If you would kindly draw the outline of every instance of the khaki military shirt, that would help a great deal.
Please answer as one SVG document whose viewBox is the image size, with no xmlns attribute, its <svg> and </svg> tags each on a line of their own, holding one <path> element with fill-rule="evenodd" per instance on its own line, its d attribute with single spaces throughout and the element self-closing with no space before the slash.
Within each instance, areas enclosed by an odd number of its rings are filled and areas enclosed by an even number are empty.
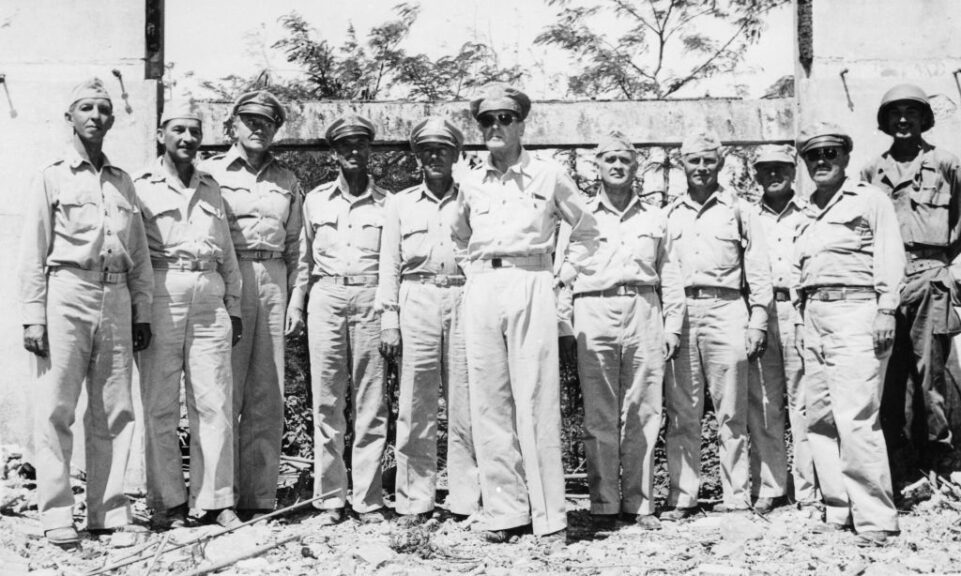
<svg viewBox="0 0 961 576">
<path fill-rule="evenodd" d="M 299 258 L 300 236 L 302 225 L 302 191 L 299 181 L 293 172 L 270 155 L 259 170 L 254 170 L 246 161 L 236 143 L 232 148 L 203 162 L 199 167 L 213 176 L 219 184 L 226 206 L 235 250 L 239 253 L 245 250 L 260 250 L 281 252 L 287 268 L 289 286 L 293 286 L 296 277 Z"/>
<path fill-rule="evenodd" d="M 184 186 L 180 178 L 165 165 L 163 157 L 159 157 L 153 165 L 136 176 L 134 182 L 143 217 L 151 259 L 170 262 L 180 260 L 217 262 L 217 270 L 224 280 L 225 292 L 224 301 L 229 315 L 240 317 L 241 277 L 232 243 L 230 229 L 223 200 L 217 182 L 208 174 L 196 168 L 188 185 Z"/>
<path fill-rule="evenodd" d="M 143 224 L 137 202 L 133 183 L 127 173 L 110 163 L 106 157 L 99 173 L 85 155 L 70 147 L 62 158 L 44 167 L 28 192 L 27 205 L 23 220 L 20 271 L 20 297 L 25 325 L 46 324 L 47 270 L 58 267 L 127 274 L 127 284 L 131 297 L 133 322 L 149 324 L 153 290 L 153 276 Z"/>
<path fill-rule="evenodd" d="M 296 285 L 291 298 L 294 309 L 302 309 L 311 278 L 321 276 L 378 275 L 381 239 L 385 219 L 384 209 L 385 199 L 388 193 L 370 180 L 367 189 L 359 196 L 351 196 L 346 180 L 341 175 L 337 180 L 319 186 L 308 193 L 303 203 L 303 217 L 304 225 L 301 237 L 301 255 Z"/>
<path fill-rule="evenodd" d="M 596 221 L 586 207 L 573 181 L 556 162 L 538 160 L 523 149 L 518 162 L 502 173 L 494 166 L 489 155 L 483 164 L 469 173 L 461 184 L 452 229 L 458 261 L 464 270 L 468 270 L 467 262 L 501 257 L 545 255 L 555 251 L 555 226 L 561 219 L 572 226 L 571 243 L 567 252 L 567 260 L 579 270 L 588 264 L 590 256 L 597 247 Z"/>
<path fill-rule="evenodd" d="M 440 200 L 423 183 L 387 197 L 385 203 L 385 219 L 380 249 L 378 307 L 382 312 L 382 329 L 399 328 L 399 289 L 402 276 L 408 274 L 451 275 L 463 275 L 455 259 L 450 224 L 454 214 L 459 189 L 456 183 Z"/>
<path fill-rule="evenodd" d="M 710 287 L 742 290 L 746 282 L 748 302 L 751 309 L 749 327 L 766 331 L 768 317 L 773 301 L 770 266 L 763 232 L 757 212 L 748 202 L 720 187 L 701 205 L 685 194 L 676 200 L 669 211 L 668 226 L 675 258 L 680 268 L 684 287 Z"/>
<path fill-rule="evenodd" d="M 883 191 L 869 184 L 852 181 L 849 177 L 821 211 L 812 201 L 805 209 L 808 219 L 799 227 L 795 245 L 795 275 L 800 290 L 826 286 L 873 287 L 877 293 L 879 309 L 894 310 L 900 302 L 900 291 L 904 281 L 906 258 L 893 204 Z"/>
<path fill-rule="evenodd" d="M 610 289 L 622 285 L 645 285 L 660 289 L 666 332 L 680 334 L 683 321 L 685 298 L 679 269 L 671 257 L 670 238 L 667 234 L 667 213 L 658 207 L 644 203 L 637 196 L 633 197 L 623 212 L 614 207 L 603 187 L 596 196 L 588 201 L 587 206 L 597 220 L 599 248 L 594 257 L 594 275 L 580 275 L 563 257 L 569 245 L 571 228 L 567 223 L 562 223 L 557 244 L 559 279 L 571 289 L 562 289 L 558 305 L 561 317 L 560 330 L 562 335 L 574 334 L 571 327 L 571 299 L 573 295 Z"/>
<path fill-rule="evenodd" d="M 756 206 L 768 251 L 771 269 L 772 283 L 775 288 L 788 290 L 793 287 L 794 241 L 799 225 L 807 219 L 805 211 L 808 203 L 795 194 L 780 213 L 773 210 L 762 198 Z"/>
</svg>

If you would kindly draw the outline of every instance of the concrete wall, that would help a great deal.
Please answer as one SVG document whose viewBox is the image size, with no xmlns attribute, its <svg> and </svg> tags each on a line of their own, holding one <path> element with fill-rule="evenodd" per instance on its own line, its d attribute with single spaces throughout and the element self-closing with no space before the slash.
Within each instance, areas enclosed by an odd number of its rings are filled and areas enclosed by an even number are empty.
<svg viewBox="0 0 961 576">
<path fill-rule="evenodd" d="M 104 81 L 114 100 L 117 122 L 107 138 L 106 150 L 112 162 L 129 171 L 140 169 L 154 155 L 153 138 L 156 115 L 156 81 L 144 81 L 144 2 L 127 0 L 3 0 L 0 4 L 0 73 L 5 76 L 6 93 L 0 84 L 0 271 L 0 414 L 0 437 L 4 443 L 28 444 L 32 382 L 28 354 L 22 349 L 16 273 L 21 215 L 25 204 L 24 195 L 33 175 L 42 164 L 55 157 L 70 139 L 70 130 L 63 117 L 70 89 L 80 80 L 96 75 Z M 128 96 L 124 102 L 119 81 L 111 72 L 115 69 L 121 73 Z"/>
<path fill-rule="evenodd" d="M 924 136 L 933 143 L 961 155 L 961 94 L 952 74 L 961 67 L 961 2 L 955 0 L 812 0 L 813 59 L 809 76 L 798 62 L 796 75 L 800 125 L 819 119 L 835 121 L 849 130 L 855 140 L 851 168 L 857 170 L 872 157 L 887 149 L 891 139 L 877 129 L 876 114 L 881 97 L 891 86 L 906 82 L 917 84 L 931 96 L 937 125 Z M 847 94 L 840 74 L 843 70 L 848 89 Z"/>
</svg>

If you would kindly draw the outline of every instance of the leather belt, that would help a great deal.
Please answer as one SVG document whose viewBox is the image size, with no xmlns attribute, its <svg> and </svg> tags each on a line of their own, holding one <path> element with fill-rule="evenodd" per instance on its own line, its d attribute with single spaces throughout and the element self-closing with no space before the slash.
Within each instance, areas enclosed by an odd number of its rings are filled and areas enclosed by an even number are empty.
<svg viewBox="0 0 961 576">
<path fill-rule="evenodd" d="M 774 289 L 774 298 L 776 302 L 785 302 L 790 301 L 790 294 L 789 289 L 776 287 Z"/>
<path fill-rule="evenodd" d="M 151 263 L 154 270 L 202 271 L 214 271 L 217 267 L 217 263 L 209 260 L 189 259 L 172 259 L 168 260 L 162 259 L 151 259 Z"/>
<path fill-rule="evenodd" d="M 466 282 L 466 277 L 459 275 L 448 275 L 420 273 L 402 274 L 402 281 L 409 282 L 415 282 L 423 284 L 428 284 L 440 287 L 456 287 L 463 286 Z"/>
<path fill-rule="evenodd" d="M 906 267 L 906 274 L 910 276 L 931 269 L 943 267 L 948 264 L 948 260 L 943 248 L 921 248 L 917 249 L 906 249 L 907 262 Z"/>
<path fill-rule="evenodd" d="M 603 290 L 578 292 L 573 294 L 573 299 L 585 297 L 608 297 L 631 296 L 654 292 L 656 287 L 650 285 L 630 284 L 621 284 L 611 288 Z"/>
<path fill-rule="evenodd" d="M 240 260 L 252 260 L 257 261 L 264 260 L 283 259 L 283 252 L 270 250 L 259 250 L 241 249 L 239 250 L 235 250 L 237 258 Z"/>
<path fill-rule="evenodd" d="M 68 274 L 80 278 L 87 281 L 105 284 L 125 284 L 127 280 L 127 273 L 123 272 L 114 272 L 89 270 L 67 266 L 59 266 L 49 268 L 48 274 L 53 275 Z"/>
<path fill-rule="evenodd" d="M 873 287 L 854 286 L 850 287 L 842 286 L 825 286 L 821 287 L 805 288 L 804 295 L 806 300 L 813 300 L 825 302 L 829 301 L 850 300 L 873 300 L 877 298 L 877 293 Z"/>
<path fill-rule="evenodd" d="M 501 256 L 487 259 L 471 261 L 471 271 L 489 271 L 494 269 L 509 268 L 518 268 L 537 271 L 546 270 L 550 270 L 552 265 L 551 256 L 547 254 L 539 254 L 541 255 L 523 256 Z"/>
<path fill-rule="evenodd" d="M 720 287 L 692 286 L 694 287 L 685 287 L 684 291 L 687 298 L 696 299 L 721 299 L 728 300 L 740 298 L 742 296 L 740 291 L 732 288 Z"/>
<path fill-rule="evenodd" d="M 352 275 L 350 276 L 318 276 L 313 278 L 313 282 L 317 284 L 345 286 L 352 286 L 373 287 L 378 285 L 378 275 Z"/>
</svg>

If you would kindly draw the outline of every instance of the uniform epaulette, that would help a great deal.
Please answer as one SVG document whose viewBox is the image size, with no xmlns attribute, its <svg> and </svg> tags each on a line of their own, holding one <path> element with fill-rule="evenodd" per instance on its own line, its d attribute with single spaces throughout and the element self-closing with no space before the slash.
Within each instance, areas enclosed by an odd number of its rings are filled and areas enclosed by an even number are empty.
<svg viewBox="0 0 961 576">
<path fill-rule="evenodd" d="M 323 183 L 315 187 L 306 193 L 309 194 L 328 192 L 337 186 L 339 179 L 336 179 L 329 182 Z"/>
<path fill-rule="evenodd" d="M 665 213 L 669 216 L 677 207 L 682 201 L 682 195 L 678 195 L 673 198 L 668 204 L 668 205 L 664 207 Z"/>
<path fill-rule="evenodd" d="M 137 172 L 132 175 L 132 180 L 137 181 L 147 179 L 154 175 L 153 170 L 148 168 L 149 169 L 143 169 Z"/>
</svg>

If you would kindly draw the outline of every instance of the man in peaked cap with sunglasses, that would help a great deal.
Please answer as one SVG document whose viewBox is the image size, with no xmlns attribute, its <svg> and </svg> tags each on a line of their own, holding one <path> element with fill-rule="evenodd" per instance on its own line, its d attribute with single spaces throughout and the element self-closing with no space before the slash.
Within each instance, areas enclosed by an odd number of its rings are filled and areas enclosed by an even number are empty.
<svg viewBox="0 0 961 576">
<path fill-rule="evenodd" d="M 750 508 L 750 485 L 747 418 L 748 363 L 764 353 L 769 312 L 773 297 L 766 245 L 756 212 L 745 201 L 719 184 L 718 177 L 724 161 L 720 140 L 712 131 L 692 133 L 682 144 L 681 155 L 689 190 L 669 208 L 668 225 L 672 248 L 682 274 L 687 307 L 678 351 L 665 381 L 666 445 L 670 484 L 668 506 L 674 508 L 661 515 L 662 520 L 683 520 L 697 511 L 700 476 L 701 423 L 706 389 L 710 391 L 718 421 L 718 438 L 723 500 L 713 511 L 742 512 Z"/>
<path fill-rule="evenodd" d="M 22 235 L 20 270 L 20 300 L 23 319 L 25 348 L 36 356 L 38 378 L 34 410 L 38 503 L 42 528 L 49 543 L 72 548 L 80 541 L 73 521 L 74 499 L 69 476 L 77 398 L 85 381 L 89 400 L 84 418 L 87 471 L 87 530 L 108 531 L 125 528 L 132 520 L 123 482 L 133 429 L 134 414 L 131 396 L 132 352 L 145 349 L 150 343 L 150 311 L 154 284 L 146 239 L 133 184 L 126 172 L 111 164 L 103 151 L 104 138 L 114 123 L 112 100 L 99 79 L 91 79 L 76 86 L 69 97 L 64 117 L 72 129 L 72 143 L 61 158 L 42 169 L 28 195 Z"/>
<path fill-rule="evenodd" d="M 240 306 L 243 336 L 232 352 L 233 399 L 235 424 L 235 484 L 238 511 L 243 519 L 270 512 L 275 506 L 280 453 L 284 424 L 284 336 L 299 334 L 304 327 L 287 310 L 289 293 L 296 277 L 299 255 L 299 240 L 302 223 L 302 190 L 296 175 L 269 152 L 275 136 L 287 118 L 284 107 L 269 91 L 258 90 L 243 94 L 235 101 L 229 126 L 235 142 L 229 150 L 202 163 L 201 169 L 208 172 L 218 181 L 226 206 L 231 234 L 242 277 L 242 294 Z"/>
<path fill-rule="evenodd" d="M 764 514 L 783 502 L 787 491 L 786 448 L 784 438 L 785 395 L 787 399 L 793 444 L 793 499 L 808 512 L 812 512 L 817 502 L 817 484 L 810 447 L 807 440 L 803 392 L 801 385 L 803 366 L 801 358 L 794 345 L 795 322 L 798 318 L 791 303 L 790 292 L 793 275 L 794 240 L 797 229 L 807 219 L 804 210 L 808 203 L 798 196 L 793 188 L 796 172 L 795 149 L 789 145 L 765 145 L 758 147 L 753 164 L 756 180 L 764 192 L 755 207 L 765 237 L 770 259 L 775 303 L 768 321 L 768 348 L 765 354 L 749 367 L 748 429 L 751 437 L 750 460 L 755 511 Z"/>
<path fill-rule="evenodd" d="M 463 141 L 463 134 L 450 121 L 433 115 L 415 124 L 410 133 L 410 145 L 424 174 L 424 182 L 387 198 L 380 261 L 378 307 L 382 312 L 381 350 L 388 359 L 400 359 L 400 387 L 396 447 L 397 474 L 395 508 L 407 525 L 429 518 L 434 507 L 437 475 L 437 419 L 441 389 L 446 395 L 448 433 L 447 437 L 448 509 L 457 516 L 469 516 L 479 509 L 480 491 L 471 432 L 466 353 L 463 329 L 463 287 L 466 279 L 456 261 L 450 235 L 450 224 L 460 191 L 451 174 Z"/>
<path fill-rule="evenodd" d="M 615 131 L 602 138 L 594 154 L 603 186 L 587 204 L 597 221 L 601 237 L 596 274 L 581 276 L 564 259 L 571 228 L 562 222 L 557 249 L 559 278 L 563 285 L 560 293 L 562 360 L 572 355 L 564 350 L 573 343 L 585 411 L 584 423 L 592 522 L 597 530 L 612 530 L 620 513 L 643 529 L 659 529 L 654 503 L 654 451 L 661 424 L 665 364 L 677 351 L 684 313 L 685 299 L 679 270 L 671 255 L 666 212 L 641 200 L 632 188 L 638 164 L 636 150 L 624 134 Z"/>
<path fill-rule="evenodd" d="M 961 325 L 953 305 L 958 302 L 958 282 L 961 278 L 961 164 L 957 156 L 924 140 L 922 134 L 935 126 L 934 115 L 926 94 L 918 86 L 903 84 L 891 88 L 883 97 L 877 113 L 878 128 L 892 138 L 891 147 L 863 168 L 861 179 L 883 189 L 894 203 L 907 256 L 907 277 L 896 316 L 897 326 L 892 359 L 888 366 L 881 412 L 882 425 L 890 453 L 905 465 L 895 467 L 895 486 L 900 486 L 912 480 L 918 468 L 931 469 L 947 474 L 951 469 L 937 469 L 944 464 L 950 464 L 953 440 L 946 407 L 949 377 L 945 366 L 951 347 L 951 336 L 961 332 Z"/>
<path fill-rule="evenodd" d="M 458 197 L 452 234 L 460 264 L 468 278 L 464 298 L 471 412 L 482 493 L 484 538 L 493 542 L 507 542 L 515 531 L 531 524 L 535 535 L 562 542 L 566 531 L 560 421 L 558 332 L 552 269 L 555 225 L 563 219 L 572 228 L 567 260 L 581 272 L 597 246 L 597 223 L 584 204 L 572 179 L 557 164 L 536 159 L 522 147 L 525 121 L 532 105 L 528 97 L 516 88 L 497 84 L 486 87 L 469 105 L 490 155 L 465 178 Z"/>
<path fill-rule="evenodd" d="M 151 525 L 159 529 L 184 527 L 189 507 L 205 510 L 206 521 L 230 528 L 240 523 L 234 511 L 234 428 L 233 383 L 231 375 L 231 347 L 241 340 L 241 275 L 235 255 L 224 201 L 215 179 L 193 165 L 203 137 L 201 116 L 188 102 L 166 104 L 157 133 L 157 141 L 164 146 L 164 153 L 135 179 L 154 271 L 155 295 L 152 310 L 155 342 L 138 358 L 144 407 L 148 502 L 153 511 Z M 180 461 L 180 444 L 177 432 L 181 411 L 180 393 L 182 377 L 185 384 L 186 404 L 191 430 L 190 489 L 188 494 Z"/>
<path fill-rule="evenodd" d="M 795 306 L 802 315 L 804 324 L 796 329 L 795 343 L 802 351 L 805 370 L 803 383 L 808 425 L 807 434 L 825 506 L 825 519 L 829 528 L 857 531 L 860 545 L 884 545 L 890 535 L 898 534 L 898 513 L 894 505 L 885 439 L 878 422 L 883 378 L 894 338 L 895 317 L 904 280 L 905 257 L 894 205 L 883 191 L 869 184 L 853 181 L 845 175 L 853 143 L 849 135 L 837 125 L 819 122 L 801 129 L 798 148 L 816 188 L 806 210 L 808 219 L 800 225 L 796 239 L 794 271 L 796 291 Z"/>
<path fill-rule="evenodd" d="M 350 113 L 332 120 L 324 134 L 341 169 L 337 179 L 309 191 L 304 204 L 304 226 L 301 243 L 301 262 L 290 308 L 300 320 L 309 291 L 307 314 L 314 410 L 315 466 L 314 495 L 326 497 L 313 505 L 322 510 L 317 523 L 331 524 L 343 521 L 348 485 L 344 449 L 346 397 L 350 395 L 353 407 L 353 440 L 351 464 L 352 488 L 351 506 L 362 522 L 373 523 L 386 521 L 382 490 L 382 459 L 386 444 L 388 409 L 386 401 L 384 359 L 380 352 L 381 318 L 375 306 L 386 191 L 375 184 L 368 170 L 371 143 L 375 134 L 374 125 L 364 116 Z"/>
</svg>

